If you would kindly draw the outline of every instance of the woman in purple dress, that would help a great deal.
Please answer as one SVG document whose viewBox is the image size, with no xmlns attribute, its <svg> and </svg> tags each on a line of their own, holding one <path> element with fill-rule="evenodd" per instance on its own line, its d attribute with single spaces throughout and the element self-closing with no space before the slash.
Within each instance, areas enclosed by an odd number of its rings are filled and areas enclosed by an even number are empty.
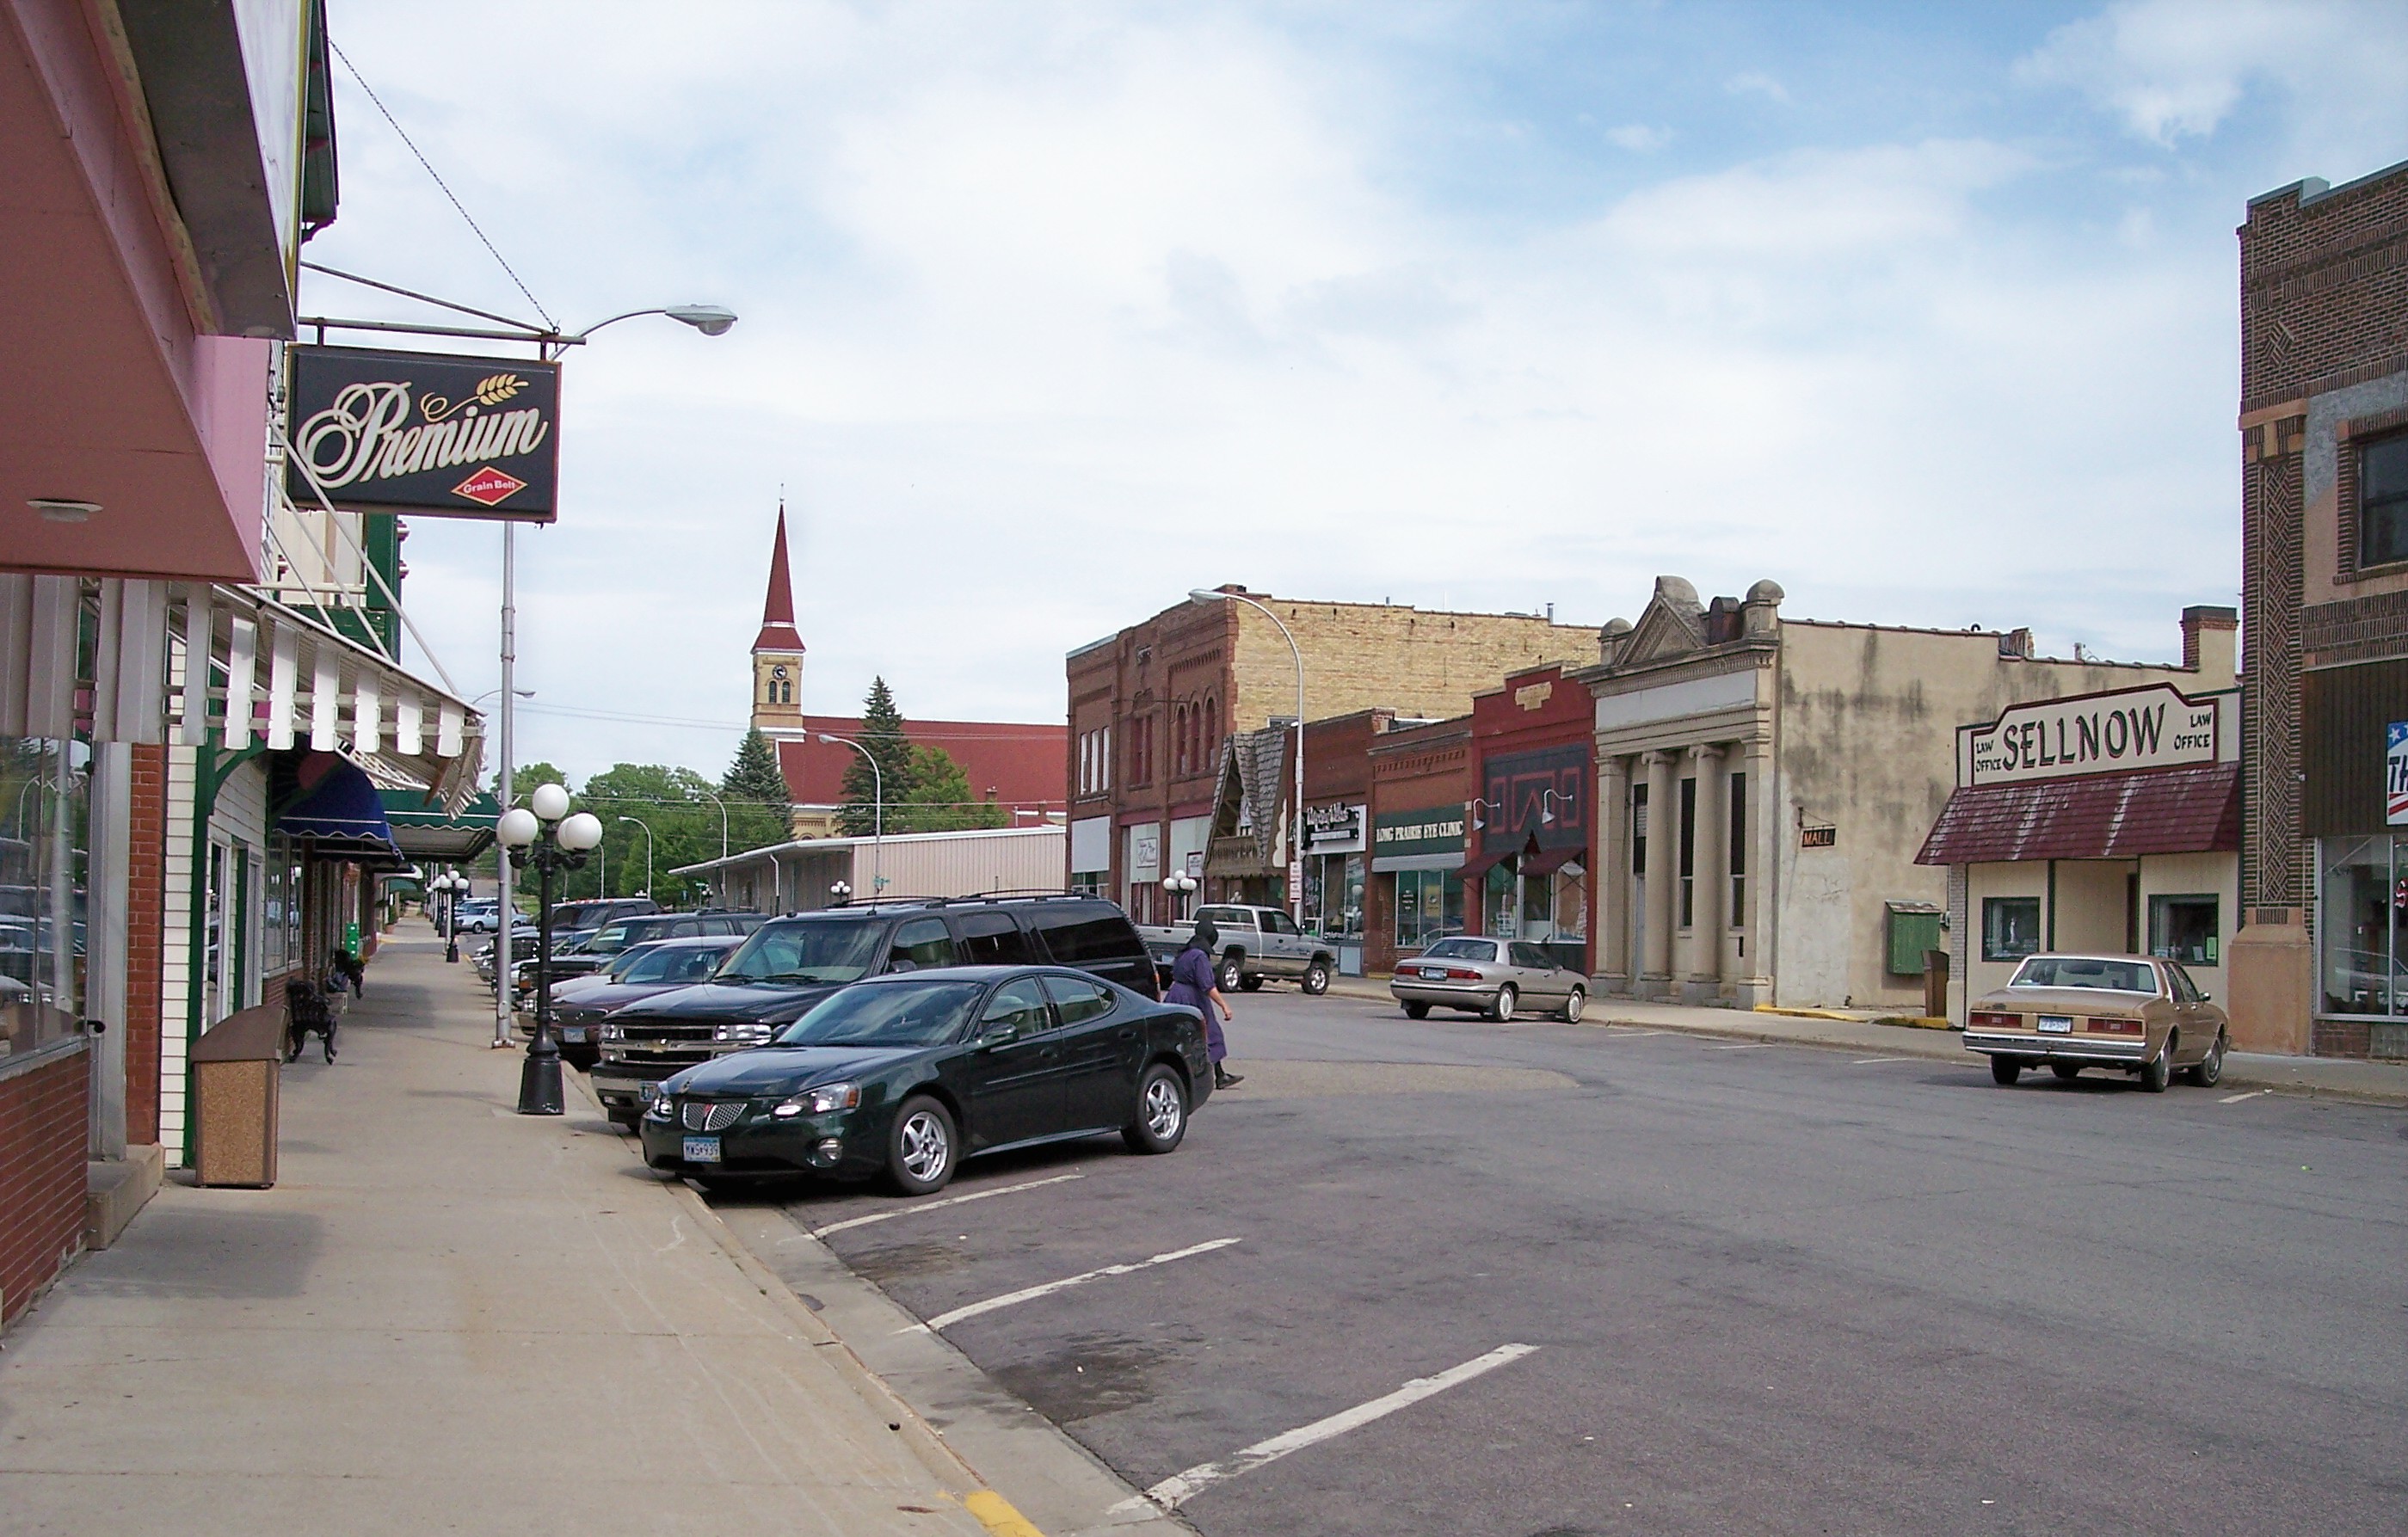
<svg viewBox="0 0 2408 1537">
<path fill-rule="evenodd" d="M 1216 1089 L 1230 1089 L 1243 1081 L 1242 1075 L 1229 1074 L 1224 1065 L 1227 1051 L 1221 1022 L 1234 1017 L 1217 988 L 1213 957 L 1218 943 L 1217 929 L 1208 920 L 1199 919 L 1190 940 L 1174 960 L 1170 983 L 1163 1001 L 1196 1009 L 1202 1015 Z"/>
</svg>

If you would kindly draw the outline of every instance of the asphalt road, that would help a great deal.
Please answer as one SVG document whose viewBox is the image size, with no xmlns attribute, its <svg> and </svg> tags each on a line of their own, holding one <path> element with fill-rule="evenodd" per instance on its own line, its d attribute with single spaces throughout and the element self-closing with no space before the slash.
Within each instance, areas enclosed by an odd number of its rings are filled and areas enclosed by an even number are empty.
<svg viewBox="0 0 2408 1537">
<path fill-rule="evenodd" d="M 946 1339 L 1145 1488 L 1515 1344 L 1536 1349 L 1379 1417 L 1205 1485 L 1180 1510 L 1203 1533 L 1455 1533 L 1536 1537 L 1610 1532 L 2401 1532 L 2408 1520 L 2408 1123 L 2402 1111 L 2185 1088 L 2149 1097 L 2122 1077 L 1997 1089 L 1979 1068 L 1597 1027 L 1406 1019 L 1371 1003 L 1241 994 L 1232 1039 L 1247 1085 L 1211 1099 L 1175 1156 L 1147 1160 L 1107 1140 L 971 1163 L 946 1195 L 1003 1192 L 941 1207 L 839 1188 L 799 1193 L 788 1210 L 810 1228 L 896 1212 L 824 1241 L 922 1319 L 1047 1283 L 1228 1238 L 1237 1242 L 1005 1305 L 942 1327 Z"/>
</svg>

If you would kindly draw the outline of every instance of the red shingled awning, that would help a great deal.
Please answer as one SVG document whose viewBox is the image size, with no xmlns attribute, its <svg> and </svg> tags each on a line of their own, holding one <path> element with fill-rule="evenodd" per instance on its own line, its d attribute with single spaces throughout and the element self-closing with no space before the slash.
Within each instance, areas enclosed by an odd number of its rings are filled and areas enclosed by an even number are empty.
<svg viewBox="0 0 2408 1537">
<path fill-rule="evenodd" d="M 2227 762 L 2157 771 L 1958 789 L 1952 794 L 1915 862 L 1941 865 L 2066 859 L 2128 859 L 2144 855 L 2238 850 L 2240 836 L 2239 764 Z"/>
</svg>

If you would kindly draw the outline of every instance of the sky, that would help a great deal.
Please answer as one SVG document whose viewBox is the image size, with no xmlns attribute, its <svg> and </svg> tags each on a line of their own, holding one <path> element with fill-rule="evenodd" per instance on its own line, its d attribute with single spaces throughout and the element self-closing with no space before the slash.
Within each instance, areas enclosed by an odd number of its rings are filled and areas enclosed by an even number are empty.
<svg viewBox="0 0 2408 1537">
<path fill-rule="evenodd" d="M 910 718 L 1062 721 L 1065 653 L 1222 581 L 1289 597 L 1635 619 L 1662 573 L 1722 594 L 1773 578 L 1792 618 L 2036 630 L 2043 652 L 2171 660 L 2182 606 L 2238 601 L 2237 226 L 2251 197 L 2313 176 L 2337 185 L 2408 159 L 2408 6 L 2140 0 L 2109 5 L 1146 4 L 332 0 L 343 201 L 308 260 L 570 330 L 631 308 L 710 301 L 742 316 L 720 339 L 652 317 L 604 330 L 566 363 L 560 521 L 519 535 L 520 761 L 551 760 L 579 777 L 624 760 L 724 770 L 743 730 L 768 548 L 781 497 L 790 520 L 807 710 L 853 714 L 877 675 Z M 500 535 L 494 524 L 413 519 L 404 603 L 465 694 L 496 687 Z M 431 319 L 406 303 L 308 274 L 308 313 Z M 484 231 L 506 271 L 361 90 L 364 78 Z"/>
</svg>

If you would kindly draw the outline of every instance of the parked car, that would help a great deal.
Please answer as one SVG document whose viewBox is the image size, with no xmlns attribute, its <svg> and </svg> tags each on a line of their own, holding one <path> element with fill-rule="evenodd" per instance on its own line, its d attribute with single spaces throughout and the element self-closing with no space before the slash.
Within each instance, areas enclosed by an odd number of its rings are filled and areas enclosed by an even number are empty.
<svg viewBox="0 0 2408 1537">
<path fill-rule="evenodd" d="M 2177 1070 L 2201 1088 L 2220 1081 L 2229 1038 L 2229 1020 L 2177 962 L 2130 955 L 2044 953 L 2027 957 L 2005 987 L 1985 994 L 1970 1005 L 1964 1043 L 1968 1049 L 1988 1055 L 1995 1083 L 2012 1087 L 2025 1069 L 2045 1065 L 2060 1079 L 2073 1079 L 2086 1067 L 2111 1068 L 2136 1075 L 2145 1091 L 2162 1092 Z"/>
<path fill-rule="evenodd" d="M 1199 1015 L 1081 972 L 1060 967 L 969 966 L 876 976 L 824 996 L 767 1045 L 684 1069 L 658 1086 L 644 1109 L 639 1132 L 647 1164 L 717 1188 L 762 1177 L 814 1173 L 858 1178 L 883 1173 L 901 1193 L 922 1196 L 944 1187 L 963 1158 L 1119 1130 L 1134 1151 L 1170 1153 L 1212 1087 Z"/>
<path fill-rule="evenodd" d="M 492 899 L 464 899 L 457 907 L 457 929 L 460 933 L 493 933 L 499 928 L 499 903 Z"/>
<path fill-rule="evenodd" d="M 588 974 L 555 984 L 552 989 L 552 1015 L 563 1060 L 588 1070 L 598 1060 L 602 1019 L 628 1003 L 705 981 L 742 941 L 742 935 L 715 934 L 659 940 L 630 947 L 616 958 L 607 971 Z M 531 1003 L 519 1009 L 515 1021 L 521 1037 L 532 1037 L 535 1015 Z"/>
<path fill-rule="evenodd" d="M 605 970 L 619 954 L 635 946 L 659 940 L 702 936 L 745 936 L 767 920 L 766 914 L 715 911 L 710 913 L 660 913 L 614 918 L 572 946 L 555 948 L 548 963 L 548 973 L 556 985 L 559 981 Z M 534 956 L 513 962 L 517 995 L 530 994 L 536 967 Z"/>
<path fill-rule="evenodd" d="M 1475 936 L 1455 936 L 1433 942 L 1417 959 L 1400 961 L 1392 976 L 1391 990 L 1410 1018 L 1426 1018 L 1433 1006 L 1483 1013 L 1495 1021 L 1509 1021 L 1524 1004 L 1556 1011 L 1566 1022 L 1578 1022 L 1584 1008 L 1587 978 L 1582 972 L 1563 967 L 1545 947 L 1533 943 Z"/>
<path fill-rule="evenodd" d="M 690 1065 L 764 1043 L 840 987 L 870 975 L 965 964 L 1062 964 L 1088 972 L 1151 999 L 1158 996 L 1150 957 L 1124 912 L 1108 900 L 1068 895 L 923 900 L 847 906 L 768 921 L 729 957 L 709 983 L 633 1002 L 609 1016 L 602 1025 L 601 1055 L 589 1082 L 612 1118 L 624 1122 L 640 1114 L 648 1087 Z"/>
<path fill-rule="evenodd" d="M 1305 994 L 1317 996 L 1325 992 L 1336 966 L 1336 948 L 1321 937 L 1301 932 L 1288 914 L 1278 908 L 1236 904 L 1214 904 L 1198 908 L 1194 918 L 1183 925 L 1143 926 L 1140 931 L 1155 961 L 1159 983 L 1167 985 L 1170 963 L 1185 946 L 1198 921 L 1211 920 L 1218 932 L 1219 945 L 1215 957 L 1220 991 L 1258 990 L 1267 978 L 1297 981 Z"/>
</svg>

